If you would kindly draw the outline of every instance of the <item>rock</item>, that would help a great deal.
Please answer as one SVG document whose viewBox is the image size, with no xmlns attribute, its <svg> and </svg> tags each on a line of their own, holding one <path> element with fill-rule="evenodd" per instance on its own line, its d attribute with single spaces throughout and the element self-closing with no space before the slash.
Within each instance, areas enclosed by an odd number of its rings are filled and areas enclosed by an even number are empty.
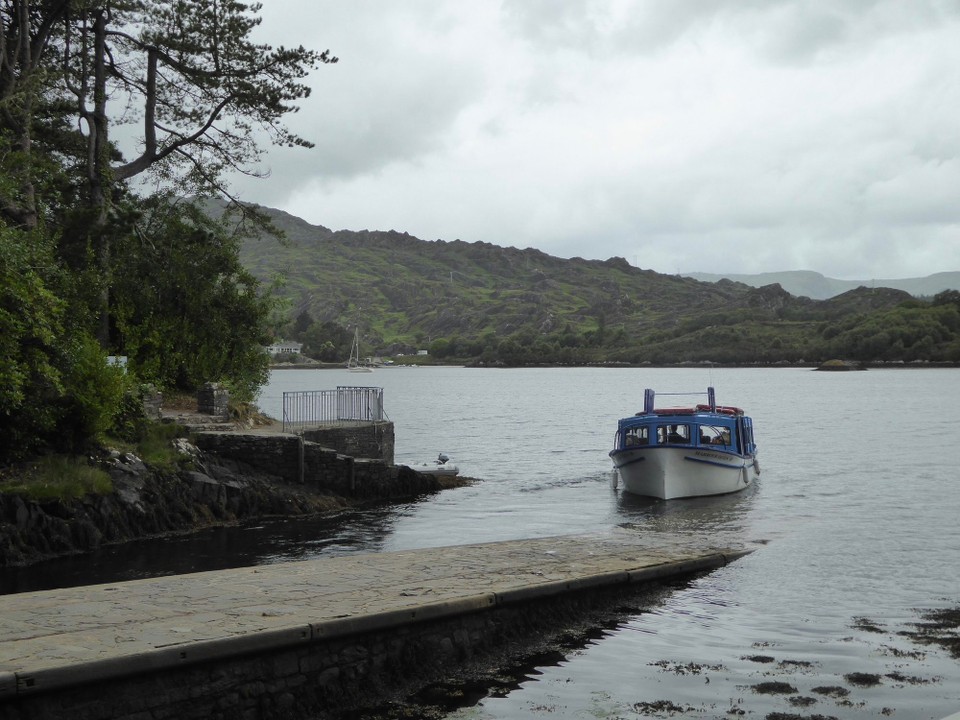
<svg viewBox="0 0 960 720">
<path fill-rule="evenodd" d="M 816 368 L 819 371 L 853 371 L 866 370 L 866 367 L 861 363 L 837 359 L 833 359 L 824 362 Z"/>
<path fill-rule="evenodd" d="M 199 457 L 200 453 L 199 449 L 185 438 L 177 438 L 172 441 L 172 446 L 180 455 L 195 458 Z"/>
</svg>

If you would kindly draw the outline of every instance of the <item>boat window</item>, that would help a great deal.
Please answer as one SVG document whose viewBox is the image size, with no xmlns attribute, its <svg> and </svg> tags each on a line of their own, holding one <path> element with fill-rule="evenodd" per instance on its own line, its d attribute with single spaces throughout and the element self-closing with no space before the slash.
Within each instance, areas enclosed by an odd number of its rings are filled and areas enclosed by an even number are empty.
<svg viewBox="0 0 960 720">
<path fill-rule="evenodd" d="M 753 434 L 752 419 L 744 417 L 743 420 L 744 437 L 746 446 L 749 452 L 756 452 L 755 441 Z"/>
<path fill-rule="evenodd" d="M 657 427 L 657 444 L 690 444 L 690 429 L 689 425 L 683 424 L 670 424 L 668 425 L 661 425 Z"/>
<path fill-rule="evenodd" d="M 624 443 L 625 446 L 645 445 L 649 443 L 648 432 L 648 428 L 645 426 L 641 427 L 636 427 L 628 429 L 625 434 Z"/>
<path fill-rule="evenodd" d="M 729 428 L 721 426 L 701 425 L 699 428 L 701 445 L 730 445 L 730 432 Z"/>
</svg>

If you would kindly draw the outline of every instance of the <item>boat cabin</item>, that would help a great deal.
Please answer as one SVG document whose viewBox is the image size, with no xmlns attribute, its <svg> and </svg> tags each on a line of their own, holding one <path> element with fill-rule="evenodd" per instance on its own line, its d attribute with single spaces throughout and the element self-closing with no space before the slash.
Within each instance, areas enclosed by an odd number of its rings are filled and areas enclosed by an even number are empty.
<svg viewBox="0 0 960 720">
<path fill-rule="evenodd" d="M 653 391 L 648 389 L 645 395 L 645 409 L 634 416 L 619 420 L 615 449 L 628 449 L 638 446 L 675 446 L 702 447 L 744 455 L 749 455 L 756 452 L 751 418 L 747 417 L 740 408 L 716 405 L 712 392 L 708 392 L 709 403 L 686 407 L 654 409 Z"/>
</svg>

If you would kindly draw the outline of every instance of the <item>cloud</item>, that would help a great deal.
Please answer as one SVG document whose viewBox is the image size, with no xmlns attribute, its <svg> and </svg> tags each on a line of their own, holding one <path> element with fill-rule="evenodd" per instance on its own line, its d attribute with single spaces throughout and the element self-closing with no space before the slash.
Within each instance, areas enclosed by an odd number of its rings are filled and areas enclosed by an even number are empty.
<svg viewBox="0 0 960 720">
<path fill-rule="evenodd" d="M 310 80 L 315 92 L 289 124 L 317 145 L 308 152 L 279 150 L 269 153 L 272 178 L 257 185 L 240 182 L 244 196 L 333 228 L 402 230 L 425 239 L 461 239 L 540 249 L 564 257 L 604 258 L 617 255 L 657 271 L 753 272 L 811 268 L 836 277 L 899 277 L 960 268 L 957 207 L 960 98 L 960 2 L 879 0 L 834 4 L 804 0 L 682 1 L 508 0 L 464 3 L 453 0 L 426 0 L 414 4 L 285 0 L 263 8 L 262 36 L 272 43 L 331 49 L 342 61 L 319 69 Z"/>
</svg>

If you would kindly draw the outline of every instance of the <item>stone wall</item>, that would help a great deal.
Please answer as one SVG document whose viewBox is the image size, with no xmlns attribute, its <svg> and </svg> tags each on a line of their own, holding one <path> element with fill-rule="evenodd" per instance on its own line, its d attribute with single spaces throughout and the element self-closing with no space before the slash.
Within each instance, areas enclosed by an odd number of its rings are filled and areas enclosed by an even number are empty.
<svg viewBox="0 0 960 720">
<path fill-rule="evenodd" d="M 302 435 L 223 432 L 204 432 L 196 435 L 196 445 L 203 451 L 238 461 L 263 472 L 268 472 L 291 484 L 301 485 L 313 491 L 363 499 L 389 499 L 439 490 L 438 480 L 392 464 L 393 446 L 393 423 L 383 422 L 343 428 L 334 428 L 329 431 L 311 431 Z M 310 440 L 306 437 L 321 437 L 330 443 L 338 441 L 333 430 L 339 430 L 339 438 L 353 438 L 349 441 L 368 448 L 377 448 L 390 456 L 390 460 L 354 456 L 340 453 L 341 447 L 335 450 Z"/>
<path fill-rule="evenodd" d="M 220 418 L 225 419 L 229 417 L 229 393 L 224 387 L 217 383 L 207 383 L 198 390 L 197 395 L 198 412 Z"/>
<path fill-rule="evenodd" d="M 161 420 L 162 416 L 162 405 L 163 397 L 161 393 L 157 391 L 155 387 L 151 385 L 147 385 L 142 388 L 140 396 L 144 414 L 147 419 L 157 421 Z"/>
<path fill-rule="evenodd" d="M 393 465 L 395 440 L 393 423 L 388 421 L 362 422 L 304 430 L 302 434 L 304 439 L 326 447 L 337 449 L 340 453 L 359 458 L 369 458 L 382 460 L 389 465 Z"/>
</svg>

